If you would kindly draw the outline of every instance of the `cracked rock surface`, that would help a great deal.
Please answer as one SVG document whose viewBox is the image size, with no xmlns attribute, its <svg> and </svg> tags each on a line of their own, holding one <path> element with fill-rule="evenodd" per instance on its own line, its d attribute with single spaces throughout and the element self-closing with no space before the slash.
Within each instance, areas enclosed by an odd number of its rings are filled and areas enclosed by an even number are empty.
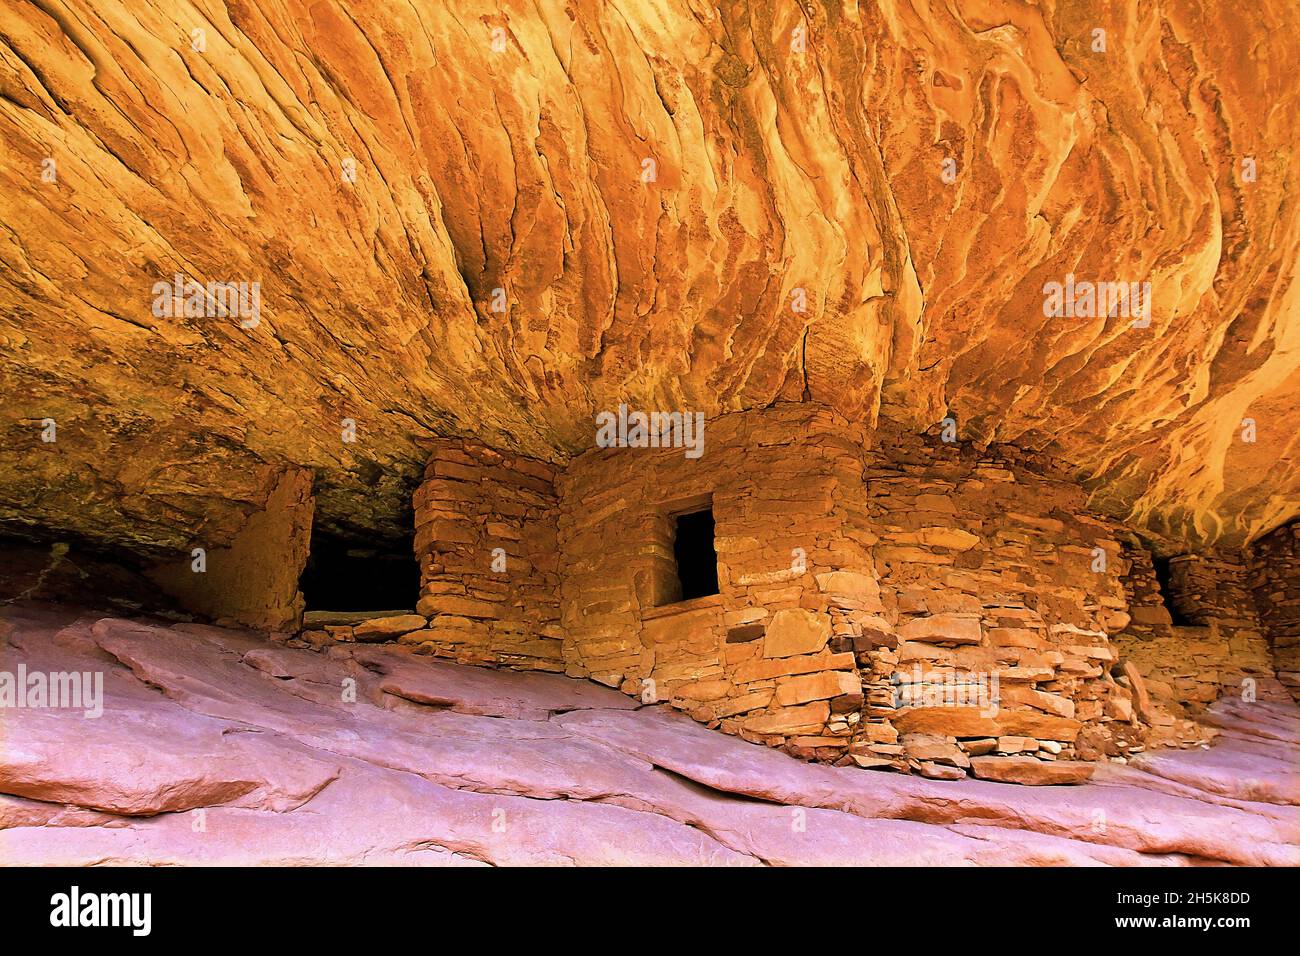
<svg viewBox="0 0 1300 956">
<path fill-rule="evenodd" d="M 103 714 L 90 719 L 77 710 L 0 710 L 0 864 L 58 864 L 845 865 L 1300 865 L 1300 714 L 1291 706 L 1220 701 L 1210 714 L 1223 733 L 1212 750 L 1157 752 L 1130 766 L 1100 766 L 1095 782 L 1078 786 L 1025 788 L 970 779 L 948 782 L 810 764 L 706 729 L 688 719 L 595 685 L 552 675 L 512 673 L 433 662 L 390 647 L 337 648 L 325 655 L 273 645 L 254 632 L 111 618 L 46 606 L 7 607 L 0 621 L 0 671 L 103 673 Z"/>
<path fill-rule="evenodd" d="M 6 2 L 0 10 L 0 438 L 14 453 L 0 460 L 0 522 L 170 553 L 228 544 L 288 468 L 316 473 L 320 521 L 334 530 L 396 538 L 431 436 L 475 434 L 490 444 L 557 461 L 592 445 L 594 412 L 619 406 L 718 413 L 808 397 L 866 424 L 884 417 L 921 431 L 952 415 L 964 440 L 1008 442 L 1061 457 L 1087 485 L 1097 509 L 1195 545 L 1237 545 L 1299 514 L 1296 412 L 1300 405 L 1300 207 L 1293 201 L 1300 90 L 1294 80 L 1300 8 L 1291 0 L 1252 3 L 1249 17 L 1223 0 L 931 4 L 572 2 L 501 9 L 497 3 L 186 3 Z M 1134 330 L 1126 317 L 1045 318 L 1042 287 L 1070 275 L 1086 281 L 1151 283 L 1151 327 Z M 152 314 L 154 284 L 180 274 L 199 282 L 261 282 L 260 321 Z M 40 442 L 43 420 L 57 421 L 58 442 Z M 340 441 L 343 419 L 355 421 L 357 442 Z M 1256 442 L 1239 440 L 1244 418 L 1255 422 Z"/>
</svg>

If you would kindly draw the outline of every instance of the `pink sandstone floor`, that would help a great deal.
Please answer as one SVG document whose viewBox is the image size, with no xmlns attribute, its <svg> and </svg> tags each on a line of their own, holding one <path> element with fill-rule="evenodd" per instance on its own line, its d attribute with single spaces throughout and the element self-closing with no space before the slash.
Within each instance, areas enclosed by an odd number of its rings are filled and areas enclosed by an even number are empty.
<svg viewBox="0 0 1300 956">
<path fill-rule="evenodd" d="M 88 720 L 80 712 L 11 708 L 0 710 L 0 864 L 368 864 L 1009 865 L 1300 865 L 1300 712 L 1290 706 L 1219 701 L 1208 718 L 1224 731 L 1211 750 L 1159 752 L 1131 766 L 1099 766 L 1095 782 L 1075 787 L 1030 788 L 972 780 L 954 782 L 811 764 L 711 731 L 661 707 L 648 707 L 592 683 L 445 664 L 385 647 L 357 646 L 330 656 L 268 644 L 260 635 L 193 624 L 157 625 L 50 608 L 12 607 L 0 611 L 0 671 L 104 671 L 104 716 Z M 356 681 L 356 702 L 343 701 L 344 681 Z"/>
</svg>

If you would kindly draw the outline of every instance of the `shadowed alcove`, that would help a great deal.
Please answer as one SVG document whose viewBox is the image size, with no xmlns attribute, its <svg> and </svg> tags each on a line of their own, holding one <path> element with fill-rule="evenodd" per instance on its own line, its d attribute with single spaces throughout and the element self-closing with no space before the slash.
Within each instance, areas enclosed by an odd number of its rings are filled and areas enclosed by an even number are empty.
<svg viewBox="0 0 1300 956">
<path fill-rule="evenodd" d="M 413 609 L 419 594 L 419 566 L 414 556 L 411 541 L 366 545 L 330 534 L 315 527 L 311 537 L 310 551 L 300 584 L 307 611 L 367 611 Z"/>
<path fill-rule="evenodd" d="M 1180 608 L 1177 598 L 1178 586 L 1174 579 L 1174 575 L 1170 557 L 1153 556 L 1153 567 L 1163 602 L 1170 615 L 1173 626 L 1195 626 L 1202 623 L 1193 619 Z"/>
</svg>

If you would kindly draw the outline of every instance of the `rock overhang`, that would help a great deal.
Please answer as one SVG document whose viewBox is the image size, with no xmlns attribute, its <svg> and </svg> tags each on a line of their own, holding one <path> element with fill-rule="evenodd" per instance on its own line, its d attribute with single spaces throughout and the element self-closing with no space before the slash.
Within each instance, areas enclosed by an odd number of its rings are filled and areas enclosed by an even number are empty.
<svg viewBox="0 0 1300 956">
<path fill-rule="evenodd" d="M 455 12 L 389 4 L 347 16 L 291 0 L 268 10 L 220 9 L 201 22 L 181 4 L 151 0 L 129 14 L 74 4 L 60 16 L 23 6 L 3 14 L 11 70 L 0 112 L 6 140 L 0 378 L 6 387 L 0 517 L 150 552 L 229 543 L 289 468 L 314 470 L 319 519 L 342 534 L 398 536 L 432 436 L 462 435 L 559 463 L 591 446 L 594 414 L 620 405 L 720 413 L 808 397 L 868 426 L 887 419 L 924 432 L 951 416 L 965 441 L 1010 443 L 1059 456 L 1089 490 L 1093 507 L 1187 544 L 1237 546 L 1300 513 L 1294 415 L 1300 404 L 1300 334 L 1294 288 L 1300 218 L 1284 201 L 1300 98 L 1289 81 L 1298 13 L 1287 3 L 1260 7 L 1257 38 L 1243 38 L 1232 12 L 1207 4 L 1153 6 L 1095 50 L 1101 9 L 932 14 L 773 8 L 765 31 L 737 11 L 659 17 L 633 4 L 501 15 L 466 24 Z M 1066 276 L 1153 283 L 1153 324 L 1044 317 L 1041 288 Z M 261 281 L 259 326 L 203 316 L 158 319 L 149 310 L 153 284 L 179 271 L 204 281 Z M 44 419 L 60 423 L 57 443 L 39 441 Z"/>
</svg>

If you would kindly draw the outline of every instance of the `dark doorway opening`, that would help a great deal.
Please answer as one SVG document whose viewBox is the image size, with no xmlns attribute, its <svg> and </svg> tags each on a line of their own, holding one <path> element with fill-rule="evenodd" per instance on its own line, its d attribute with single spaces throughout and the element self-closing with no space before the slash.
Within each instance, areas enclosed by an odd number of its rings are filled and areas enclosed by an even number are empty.
<svg viewBox="0 0 1300 956">
<path fill-rule="evenodd" d="M 1175 600 L 1170 563 L 1171 558 L 1153 557 L 1154 569 L 1162 601 L 1171 617 L 1174 626 L 1195 626 L 1196 622 L 1193 621 L 1179 609 Z"/>
<path fill-rule="evenodd" d="M 715 523 L 711 508 L 675 516 L 674 557 L 683 601 L 719 593 L 717 571 L 717 558 L 714 542 Z"/>
<path fill-rule="evenodd" d="M 420 581 L 419 565 L 414 556 L 412 540 L 399 545 L 368 546 L 313 530 L 310 553 L 300 581 L 307 611 L 368 611 L 413 609 L 418 598 Z"/>
</svg>

